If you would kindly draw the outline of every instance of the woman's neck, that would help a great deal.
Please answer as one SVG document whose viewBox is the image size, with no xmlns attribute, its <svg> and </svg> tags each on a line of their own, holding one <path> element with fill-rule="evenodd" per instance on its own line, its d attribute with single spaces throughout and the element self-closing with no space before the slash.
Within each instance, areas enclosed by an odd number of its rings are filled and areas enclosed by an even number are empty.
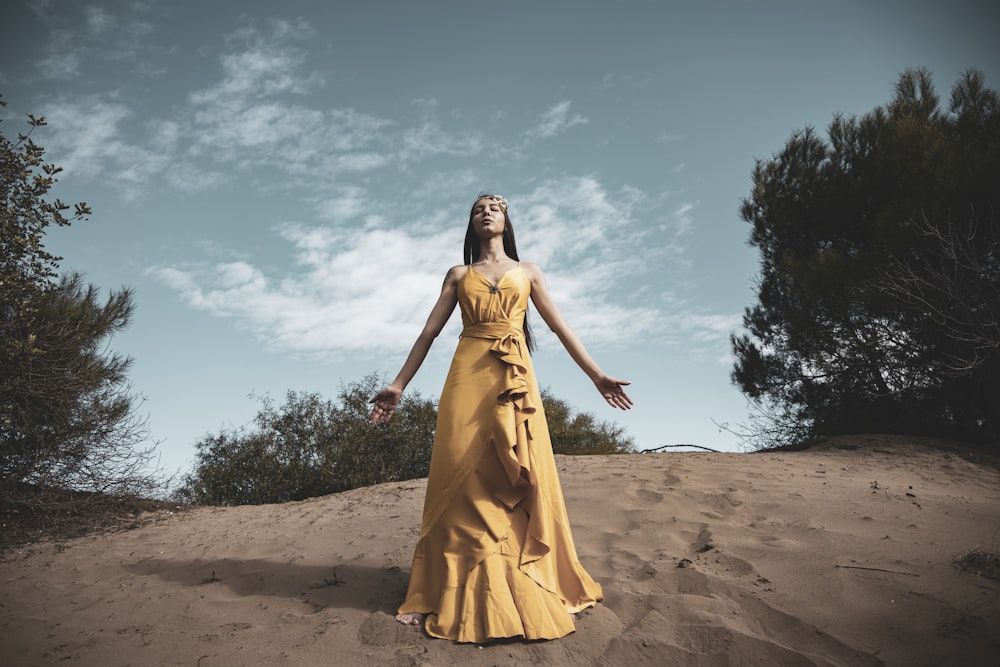
<svg viewBox="0 0 1000 667">
<path fill-rule="evenodd" d="M 501 236 L 497 236 L 482 241 L 480 247 L 479 262 L 490 263 L 502 263 L 508 261 L 512 260 L 506 253 L 503 244 L 503 240 Z"/>
</svg>

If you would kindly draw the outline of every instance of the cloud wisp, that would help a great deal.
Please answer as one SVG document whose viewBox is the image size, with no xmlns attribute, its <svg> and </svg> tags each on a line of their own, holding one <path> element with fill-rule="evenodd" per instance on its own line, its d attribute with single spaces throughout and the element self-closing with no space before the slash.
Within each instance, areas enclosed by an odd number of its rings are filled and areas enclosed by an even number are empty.
<svg viewBox="0 0 1000 667">
<path fill-rule="evenodd" d="M 138 111 L 140 94 L 124 89 L 73 97 L 66 95 L 47 102 L 42 112 L 54 120 L 49 149 L 70 174 L 116 186 L 127 199 L 136 199 L 150 183 L 164 183 L 185 191 L 204 190 L 235 179 L 250 179 L 269 188 L 294 189 L 302 184 L 367 175 L 386 168 L 413 174 L 416 166 L 438 158 L 469 158 L 483 154 L 489 143 L 482 129 L 441 124 L 433 99 L 415 100 L 422 113 L 399 121 L 351 107 L 326 107 L 325 77 L 309 65 L 310 43 L 317 35 L 302 19 L 245 25 L 224 37 L 225 49 L 217 56 L 218 77 L 188 92 L 168 116 L 151 117 Z M 590 121 L 583 115 L 572 111 L 570 100 L 562 100 L 540 114 L 534 126 L 519 132 L 523 145 L 510 142 L 514 153 L 537 141 L 551 138 Z M 122 31 L 126 25 L 146 26 L 137 19 L 130 22 L 97 10 L 87 12 L 80 30 L 94 38 Z M 54 54 L 48 67 L 74 75 L 81 67 L 79 53 Z"/>
<path fill-rule="evenodd" d="M 570 114 L 569 110 L 572 103 L 568 100 L 563 100 L 550 108 L 542 114 L 539 123 L 524 134 L 530 139 L 543 139 L 552 137 L 565 131 L 574 126 L 588 123 L 588 119 L 580 114 Z"/>
<path fill-rule="evenodd" d="M 81 77 L 87 80 L 111 64 L 149 74 L 161 70 L 151 67 L 149 58 L 153 56 L 149 38 L 155 31 L 153 23 L 148 19 L 142 3 L 135 3 L 128 11 L 114 12 L 93 5 L 81 7 L 79 14 L 62 6 L 54 7 L 50 3 L 34 2 L 27 5 L 48 29 L 48 39 L 39 58 L 35 62 L 35 70 L 42 79 L 63 82 L 72 81 Z"/>
<path fill-rule="evenodd" d="M 388 349 L 400 350 L 413 341 L 435 298 L 447 263 L 448 246 L 454 234 L 415 236 L 406 231 L 381 229 L 347 231 L 290 224 L 275 230 L 294 250 L 294 269 L 279 276 L 267 276 L 261 269 L 245 261 L 228 262 L 192 267 L 161 266 L 150 269 L 149 274 L 177 291 L 185 304 L 213 315 L 233 319 L 241 329 L 248 330 L 272 350 L 332 357 L 352 353 L 372 353 Z"/>
<path fill-rule="evenodd" d="M 350 107 L 325 107 L 316 94 L 326 86 L 323 76 L 308 67 L 308 42 L 314 31 L 302 21 L 272 21 L 265 27 L 246 26 L 226 36 L 226 49 L 218 58 L 220 77 L 188 94 L 171 116 L 148 119 L 138 131 L 125 125 L 138 117 L 136 97 L 124 89 L 78 96 L 65 95 L 46 102 L 41 112 L 55 122 L 47 140 L 50 152 L 74 175 L 119 186 L 127 198 L 135 198 L 140 186 L 164 179 L 176 188 L 197 190 L 212 187 L 228 179 L 252 176 L 270 183 L 280 182 L 268 175 L 277 173 L 299 178 L 281 180 L 282 187 L 294 187 L 305 176 L 331 177 L 364 174 L 390 166 L 398 170 L 437 156 L 476 155 L 485 143 L 478 130 L 449 130 L 427 115 L 404 124 Z M 44 66 L 60 76 L 74 76 L 81 67 L 79 52 L 54 53 Z M 89 14 L 90 31 L 104 32 L 112 29 L 107 14 Z"/>
</svg>

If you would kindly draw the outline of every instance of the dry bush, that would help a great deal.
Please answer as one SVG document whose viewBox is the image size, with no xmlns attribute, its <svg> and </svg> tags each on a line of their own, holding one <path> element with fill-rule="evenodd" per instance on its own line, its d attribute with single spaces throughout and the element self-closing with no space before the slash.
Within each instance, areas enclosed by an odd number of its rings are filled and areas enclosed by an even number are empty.
<svg viewBox="0 0 1000 667">
<path fill-rule="evenodd" d="M 1000 553 L 992 551 L 985 551 L 977 547 L 956 557 L 953 564 L 960 570 L 979 576 L 983 576 L 1000 582 Z"/>
</svg>

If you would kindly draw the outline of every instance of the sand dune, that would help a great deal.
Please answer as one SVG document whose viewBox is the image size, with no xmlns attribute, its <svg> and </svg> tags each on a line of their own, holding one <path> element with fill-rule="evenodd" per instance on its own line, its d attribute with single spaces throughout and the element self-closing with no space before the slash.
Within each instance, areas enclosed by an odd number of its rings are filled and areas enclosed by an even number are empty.
<svg viewBox="0 0 1000 667">
<path fill-rule="evenodd" d="M 396 625 L 391 616 L 404 591 L 423 498 L 422 481 L 388 484 L 286 505 L 198 509 L 177 514 L 159 513 L 139 530 L 33 545 L 6 554 L 0 569 L 0 657 L 9 665 L 525 665 L 1000 665 L 1000 581 L 954 567 L 955 556 L 975 548 L 1000 549 L 1000 475 L 997 468 L 952 449 L 931 448 L 919 440 L 882 436 L 840 438 L 808 451 L 753 454 L 670 453 L 607 457 L 557 457 L 581 561 L 604 586 L 606 602 L 582 615 L 572 636 L 553 642 L 462 645 L 427 638 L 420 630 Z"/>
</svg>

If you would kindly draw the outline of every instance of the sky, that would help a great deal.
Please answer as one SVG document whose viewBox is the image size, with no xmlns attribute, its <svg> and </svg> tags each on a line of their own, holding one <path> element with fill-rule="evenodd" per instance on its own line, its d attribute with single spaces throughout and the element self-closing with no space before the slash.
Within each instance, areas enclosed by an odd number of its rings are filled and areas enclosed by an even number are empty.
<svg viewBox="0 0 1000 667">
<path fill-rule="evenodd" d="M 731 382 L 730 334 L 740 331 L 742 313 L 753 301 L 759 257 L 738 214 L 755 162 L 779 152 L 794 131 L 810 126 L 824 131 L 835 114 L 860 115 L 890 101 L 897 78 L 907 68 L 927 67 L 944 102 L 963 70 L 979 69 L 992 89 L 1000 88 L 1000 7 L 983 1 L 741 1 L 719 2 L 475 1 L 266 2 L 18 0 L 5 3 L 0 28 L 0 93 L 8 103 L 1 128 L 8 137 L 26 129 L 24 113 L 46 116 L 48 124 L 31 135 L 64 170 L 52 195 L 92 206 L 91 219 L 48 231 L 47 249 L 65 258 L 61 266 L 108 291 L 126 286 L 135 291 L 137 309 L 128 329 L 114 337 L 109 348 L 134 359 L 130 379 L 166 473 L 190 471 L 201 438 L 250 424 L 264 395 L 281 404 L 288 390 L 318 392 L 328 398 L 371 372 L 393 378 L 431 310 L 448 267 L 460 264 L 469 209 L 480 191 L 506 196 L 522 259 L 541 265 L 555 303 L 605 372 L 631 381 L 632 411 L 613 412 L 536 315 L 532 321 L 540 347 L 533 357 L 540 384 L 573 407 L 624 427 L 640 450 L 682 444 L 739 452 L 743 444 L 732 432 L 747 422 L 747 401 Z M 461 326 L 455 313 L 408 390 L 439 397 Z"/>
</svg>

